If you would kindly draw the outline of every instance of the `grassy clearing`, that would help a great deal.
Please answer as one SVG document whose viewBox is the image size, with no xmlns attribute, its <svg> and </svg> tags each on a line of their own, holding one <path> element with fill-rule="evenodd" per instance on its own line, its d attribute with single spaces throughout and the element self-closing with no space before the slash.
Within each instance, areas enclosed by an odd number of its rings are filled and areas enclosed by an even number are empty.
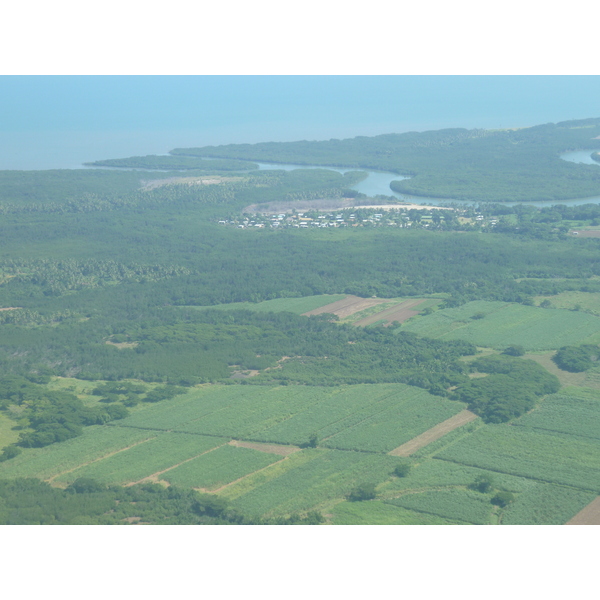
<svg viewBox="0 0 600 600">
<path fill-rule="evenodd" d="M 600 318 L 586 313 L 563 310 L 551 310 L 511 303 L 497 302 L 474 301 L 457 308 L 439 310 L 430 315 L 409 322 L 402 326 L 402 331 L 412 331 L 430 337 L 445 339 L 464 339 L 477 345 L 501 349 L 511 345 L 520 345 L 529 351 L 553 350 L 565 345 L 585 343 L 597 343 L 600 339 Z M 484 315 L 480 318 L 472 319 L 478 314 Z"/>
<path fill-rule="evenodd" d="M 537 305 L 547 299 L 554 308 L 572 310 L 578 308 L 583 311 L 600 316 L 600 293 L 596 292 L 569 291 L 551 296 L 537 296 L 533 298 Z"/>
<path fill-rule="evenodd" d="M 587 490 L 600 491 L 600 441 L 524 427 L 516 427 L 506 424 L 485 426 L 437 454 L 436 457 L 467 465 L 544 481 L 577 487 Z"/>
<path fill-rule="evenodd" d="M 56 478 L 57 483 L 68 484 L 80 477 L 88 477 L 109 484 L 124 484 L 138 481 L 207 451 L 228 441 L 220 438 L 170 433 L 162 433 L 153 439 L 124 451 L 75 470 Z"/>
<path fill-rule="evenodd" d="M 526 354 L 522 357 L 525 359 L 532 359 L 542 366 L 552 374 L 557 376 L 562 386 L 576 386 L 585 385 L 585 383 L 588 378 L 588 373 L 584 372 L 577 373 L 573 373 L 560 369 L 554 362 L 552 359 L 556 352 L 545 352 L 547 353 Z"/>
<path fill-rule="evenodd" d="M 356 485 L 367 482 L 377 483 L 388 477 L 398 462 L 394 457 L 356 452 L 316 449 L 303 451 L 312 459 L 256 487 L 235 499 L 232 505 L 246 513 L 259 515 L 270 514 L 284 514 L 316 508 L 321 504 L 338 498 L 342 498 Z"/>
<path fill-rule="evenodd" d="M 562 394 L 556 394 L 545 398 L 539 407 L 530 413 L 523 416 L 515 422 L 515 425 L 582 436 L 596 439 L 600 439 L 600 402 L 596 399 L 588 400 Z"/>
<path fill-rule="evenodd" d="M 346 298 L 347 294 L 337 294 L 333 295 L 320 295 L 297 298 L 278 298 L 257 303 L 243 302 L 201 307 L 197 306 L 191 307 L 197 309 L 242 310 L 250 310 L 258 312 L 292 312 L 299 315 L 326 305 Z"/>
<path fill-rule="evenodd" d="M 21 455 L 0 464 L 0 478 L 34 477 L 42 479 L 49 479 L 64 472 L 74 469 L 138 443 L 156 437 L 157 433 L 148 431 L 104 425 L 87 427 L 81 436 L 56 444 L 44 448 L 24 449 Z"/>
<path fill-rule="evenodd" d="M 225 445 L 213 451 L 198 457 L 164 473 L 160 478 L 171 484 L 184 487 L 201 488 L 209 490 L 218 488 L 270 465 L 284 459 L 281 456 L 241 447 Z"/>
<path fill-rule="evenodd" d="M 442 517 L 474 524 L 490 524 L 493 506 L 488 495 L 483 494 L 469 490 L 453 489 L 451 490 L 438 490 L 407 494 L 397 498 L 386 500 L 388 504 Z"/>
<path fill-rule="evenodd" d="M 502 524 L 511 525 L 535 525 L 539 524 L 552 525 L 564 524 L 588 504 L 596 497 L 596 493 L 540 483 L 533 486 L 518 496 L 504 511 L 502 517 Z"/>
<path fill-rule="evenodd" d="M 460 522 L 447 519 L 434 515 L 419 513 L 398 506 L 394 506 L 377 500 L 365 502 L 342 502 L 336 505 L 332 511 L 332 523 L 336 525 L 437 525 L 460 524 Z"/>
<path fill-rule="evenodd" d="M 20 431 L 13 430 L 13 427 L 17 426 L 16 422 L 9 418 L 4 412 L 0 412 L 0 450 L 9 445 L 14 443 L 19 439 Z"/>
</svg>

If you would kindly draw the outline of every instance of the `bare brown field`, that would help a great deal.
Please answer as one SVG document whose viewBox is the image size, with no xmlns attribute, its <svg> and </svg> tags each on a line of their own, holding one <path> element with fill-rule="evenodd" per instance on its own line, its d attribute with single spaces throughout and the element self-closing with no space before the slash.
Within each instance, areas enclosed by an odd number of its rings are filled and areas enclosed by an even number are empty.
<svg viewBox="0 0 600 600">
<path fill-rule="evenodd" d="M 428 430 L 404 444 L 389 452 L 388 454 L 393 456 L 406 457 L 410 455 L 454 430 L 478 418 L 478 416 L 468 410 L 464 410 L 459 413 Z"/>
<path fill-rule="evenodd" d="M 304 316 L 308 316 L 329 313 L 337 315 L 341 319 L 376 305 L 388 302 L 389 300 L 378 298 L 362 298 L 350 295 L 344 299 L 313 310 L 302 314 Z"/>
<path fill-rule="evenodd" d="M 364 318 L 354 323 L 355 326 L 366 326 L 381 320 L 385 319 L 388 325 L 395 321 L 400 322 L 401 323 L 418 314 L 420 311 L 410 310 L 425 301 L 425 299 L 416 299 L 414 300 L 408 300 Z"/>
<path fill-rule="evenodd" d="M 600 525 L 600 496 L 595 499 L 565 524 L 567 525 Z"/>
<path fill-rule="evenodd" d="M 299 447 L 288 445 L 270 444 L 255 442 L 249 442 L 237 440 L 231 440 L 228 445 L 252 449 L 267 453 L 285 456 L 295 453 L 301 450 Z"/>
</svg>

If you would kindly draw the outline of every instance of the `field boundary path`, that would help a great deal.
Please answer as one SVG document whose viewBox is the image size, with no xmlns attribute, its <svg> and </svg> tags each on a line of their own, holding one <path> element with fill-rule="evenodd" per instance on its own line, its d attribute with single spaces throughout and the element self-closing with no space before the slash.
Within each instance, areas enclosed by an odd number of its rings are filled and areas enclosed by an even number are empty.
<svg viewBox="0 0 600 600">
<path fill-rule="evenodd" d="M 599 496 L 568 521 L 565 525 L 600 525 L 600 496 Z"/>
<path fill-rule="evenodd" d="M 390 301 L 389 299 L 377 298 L 362 298 L 348 294 L 346 298 L 312 310 L 302 314 L 302 316 L 308 316 L 329 313 L 337 315 L 341 319 L 348 317 L 355 313 L 379 304 L 385 303 Z"/>
<path fill-rule="evenodd" d="M 401 323 L 414 316 L 420 312 L 412 309 L 423 302 L 427 299 L 416 299 L 414 300 L 408 300 L 364 318 L 352 324 L 355 326 L 366 326 L 384 319 L 390 323 L 396 321 Z"/>
<path fill-rule="evenodd" d="M 290 445 L 270 444 L 255 442 L 248 442 L 240 440 L 232 440 L 227 444 L 233 446 L 252 449 L 266 453 L 279 455 L 282 456 L 287 456 L 302 450 L 299 447 Z"/>
<path fill-rule="evenodd" d="M 468 410 L 464 410 L 459 413 L 431 428 L 418 436 L 389 452 L 388 454 L 393 456 L 406 457 L 410 455 L 454 430 L 478 418 L 478 416 Z"/>
</svg>

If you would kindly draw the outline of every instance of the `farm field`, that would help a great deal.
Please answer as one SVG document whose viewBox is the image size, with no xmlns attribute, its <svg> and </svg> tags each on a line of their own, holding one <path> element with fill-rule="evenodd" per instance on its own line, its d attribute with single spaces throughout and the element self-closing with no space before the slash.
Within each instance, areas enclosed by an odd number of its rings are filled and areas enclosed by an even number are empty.
<svg viewBox="0 0 600 600">
<path fill-rule="evenodd" d="M 273 463 L 285 459 L 281 456 L 251 449 L 229 445 L 224 445 L 216 449 L 184 463 L 162 474 L 159 479 L 166 481 L 170 484 L 188 488 L 200 488 L 204 490 L 213 490 L 223 486 L 266 467 Z"/>
<path fill-rule="evenodd" d="M 331 522 L 335 525 L 439 525 L 462 524 L 462 522 L 449 520 L 438 516 L 415 512 L 399 506 L 395 506 L 378 500 L 366 502 L 349 502 L 345 501 L 338 504 L 331 510 Z"/>
<path fill-rule="evenodd" d="M 571 519 L 565 524 L 570 525 L 600 525 L 600 496 L 594 499 L 593 501 L 580 511 Z"/>
<path fill-rule="evenodd" d="M 463 464 L 547 482 L 571 486 L 587 490 L 600 491 L 600 440 L 578 437 L 565 434 L 503 424 L 483 427 L 438 453 L 435 457 Z"/>
<path fill-rule="evenodd" d="M 356 326 L 365 326 L 373 324 L 379 321 L 383 321 L 387 324 L 394 322 L 402 323 L 410 318 L 419 314 L 419 311 L 428 300 L 422 299 L 409 299 L 376 312 L 373 314 L 359 319 L 352 323 Z"/>
<path fill-rule="evenodd" d="M 328 313 L 337 315 L 340 319 L 344 319 L 354 314 L 391 301 L 389 299 L 377 298 L 363 298 L 353 295 L 349 295 L 344 298 L 303 313 L 306 316 Z"/>
<path fill-rule="evenodd" d="M 319 295 L 296 298 L 277 298 L 256 303 L 248 302 L 240 302 L 225 304 L 206 306 L 193 306 L 187 308 L 194 308 L 199 310 L 206 309 L 231 310 L 249 310 L 257 312 L 292 312 L 299 315 L 312 311 L 321 309 L 321 307 L 344 300 L 348 296 L 344 294 L 334 294 L 332 295 Z"/>
<path fill-rule="evenodd" d="M 387 452 L 463 410 L 463 405 L 430 394 L 422 389 L 401 384 L 360 385 L 332 387 L 300 386 L 210 386 L 164 402 L 123 420 L 119 424 L 125 426 L 229 437 L 254 441 L 298 445 L 306 442 L 315 433 L 324 446 L 341 449 Z"/>
<path fill-rule="evenodd" d="M 428 430 L 388 453 L 391 455 L 407 457 L 444 436 L 448 433 L 472 421 L 476 420 L 478 416 L 468 410 L 464 410 L 459 413 Z"/>
<path fill-rule="evenodd" d="M 206 437 L 174 433 L 160 433 L 154 438 L 143 443 L 108 457 L 78 468 L 56 478 L 56 483 L 68 485 L 80 477 L 91 478 L 107 484 L 123 484 L 137 482 L 189 459 L 196 457 L 218 446 L 225 444 L 228 440 L 215 437 Z"/>
<path fill-rule="evenodd" d="M 600 440 L 600 400 L 589 400 L 562 394 L 555 394 L 545 398 L 539 407 L 530 413 L 523 416 L 514 423 L 516 425 L 592 438 Z"/>
<path fill-rule="evenodd" d="M 0 478 L 35 477 L 46 480 L 81 466 L 103 458 L 156 437 L 156 432 L 137 429 L 103 425 L 87 427 L 81 436 L 44 448 L 23 449 L 23 453 L 7 462 L 0 463 Z"/>
<path fill-rule="evenodd" d="M 583 311 L 598 315 L 600 316 L 600 292 L 567 291 L 556 295 L 546 296 L 538 296 L 534 297 L 534 301 L 538 304 L 544 300 L 548 300 L 554 308 L 572 310 L 578 308 Z"/>
<path fill-rule="evenodd" d="M 530 479 L 450 462 L 433 458 L 422 462 L 414 466 L 407 477 L 392 478 L 380 487 L 382 499 L 394 496 L 396 491 L 423 490 L 431 488 L 456 487 L 465 487 L 474 483 L 478 478 L 483 476 L 490 479 L 496 488 L 516 493 L 524 491 L 537 484 Z"/>
<path fill-rule="evenodd" d="M 399 459 L 385 455 L 322 449 L 306 449 L 302 458 L 297 454 L 283 461 L 291 463 L 281 472 L 274 470 L 276 477 L 269 477 L 268 471 L 282 463 L 268 467 L 264 472 L 264 480 L 248 478 L 247 484 L 241 487 L 244 493 L 237 494 L 233 485 L 231 491 L 235 496 L 232 502 L 232 506 L 246 513 L 256 515 L 287 514 L 291 512 L 309 510 L 346 495 L 354 487 L 362 483 L 377 483 L 390 475 Z"/>
<path fill-rule="evenodd" d="M 426 336 L 443 339 L 462 339 L 480 346 L 502 349 L 511 345 L 521 345 L 528 351 L 554 350 L 565 345 L 600 342 L 600 318 L 586 313 L 558 309 L 552 310 L 512 303 L 480 301 L 474 301 L 457 308 L 443 309 L 410 322 L 402 326 L 402 331 L 410 331 Z"/>
<path fill-rule="evenodd" d="M 410 493 L 393 499 L 385 500 L 386 503 L 416 511 L 474 524 L 490 524 L 493 506 L 486 495 L 471 490 L 455 489 L 449 490 L 435 490 L 418 493 Z"/>
<path fill-rule="evenodd" d="M 592 501 L 596 497 L 595 493 L 571 488 L 541 483 L 532 486 L 517 496 L 515 502 L 510 504 L 505 508 L 501 517 L 501 523 L 508 525 L 534 525 L 538 524 L 557 525 L 564 524 L 572 517 Z"/>
</svg>

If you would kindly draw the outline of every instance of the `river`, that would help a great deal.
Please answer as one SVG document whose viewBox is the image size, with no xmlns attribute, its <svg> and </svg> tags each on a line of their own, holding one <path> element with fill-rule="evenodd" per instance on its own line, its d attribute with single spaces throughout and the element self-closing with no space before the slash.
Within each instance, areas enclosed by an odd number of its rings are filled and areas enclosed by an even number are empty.
<svg viewBox="0 0 600 600">
<path fill-rule="evenodd" d="M 366 171 L 368 174 L 366 178 L 350 188 L 371 197 L 378 195 L 394 196 L 400 200 L 422 204 L 434 204 L 439 205 L 458 204 L 471 205 L 475 203 L 469 201 L 434 198 L 432 197 L 412 196 L 391 191 L 390 182 L 407 178 L 390 172 L 374 171 Z M 257 163 L 260 170 L 270 170 L 277 169 L 286 170 L 323 168 L 343 173 L 359 169 L 270 163 Z M 571 162 L 596 165 L 600 167 L 600 163 L 591 158 L 592 153 L 600 150 L 584 150 L 563 153 L 559 157 Z M 572 206 L 591 203 L 600 204 L 600 196 L 559 201 L 548 201 L 532 202 L 536 206 L 551 206 L 557 204 Z M 522 202 L 504 202 L 508 206 L 522 204 Z"/>
</svg>

